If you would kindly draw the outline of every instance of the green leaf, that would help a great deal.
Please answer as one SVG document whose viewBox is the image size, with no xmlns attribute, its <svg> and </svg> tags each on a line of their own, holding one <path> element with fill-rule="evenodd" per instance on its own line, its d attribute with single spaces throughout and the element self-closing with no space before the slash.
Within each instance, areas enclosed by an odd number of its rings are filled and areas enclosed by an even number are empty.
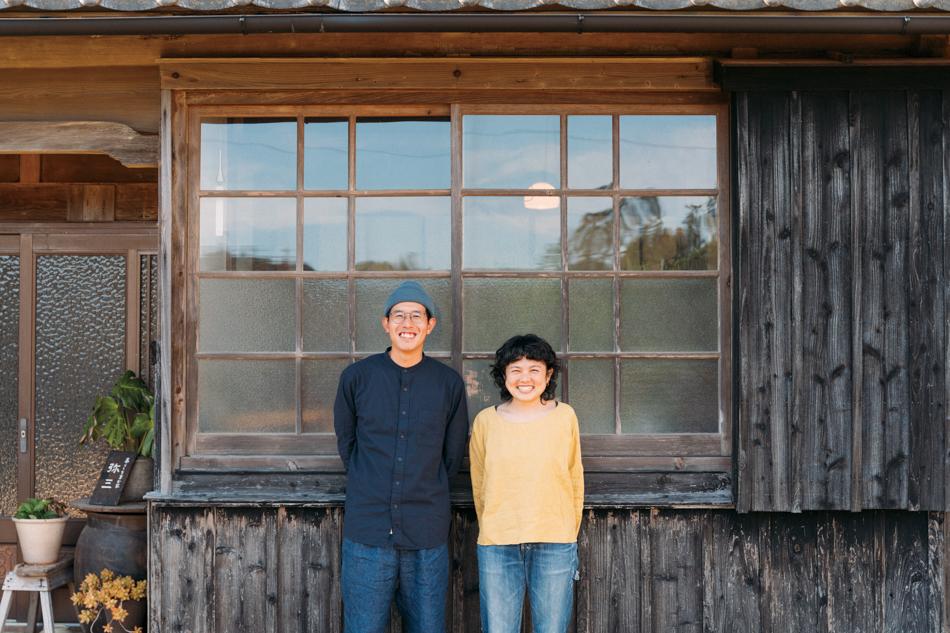
<svg viewBox="0 0 950 633">
<path fill-rule="evenodd" d="M 132 437 L 138 440 L 142 438 L 153 426 L 152 420 L 148 413 L 138 413 L 133 420 L 130 430 L 130 433 Z"/>
<path fill-rule="evenodd" d="M 143 439 L 139 453 L 142 457 L 150 457 L 152 456 L 154 441 L 154 427 L 151 427 Z"/>
</svg>

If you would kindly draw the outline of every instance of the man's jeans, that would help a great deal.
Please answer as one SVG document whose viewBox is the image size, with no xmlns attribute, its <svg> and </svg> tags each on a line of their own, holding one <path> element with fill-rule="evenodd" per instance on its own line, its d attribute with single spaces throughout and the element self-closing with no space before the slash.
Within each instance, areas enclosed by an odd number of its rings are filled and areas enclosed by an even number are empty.
<svg viewBox="0 0 950 633">
<path fill-rule="evenodd" d="M 403 626 L 405 633 L 444 633 L 449 564 L 447 544 L 432 549 L 412 550 L 368 546 L 344 538 L 342 548 L 342 595 L 344 606 L 344 633 L 385 633 L 388 629 L 391 605 L 394 595 L 403 619 Z"/>
<path fill-rule="evenodd" d="M 477 545 L 482 629 L 486 633 L 519 633 L 525 592 L 527 587 L 530 602 L 531 618 L 534 633 L 565 633 L 571 616 L 573 599 L 573 583 L 577 569 L 577 543 L 528 543 L 515 545 Z"/>
</svg>

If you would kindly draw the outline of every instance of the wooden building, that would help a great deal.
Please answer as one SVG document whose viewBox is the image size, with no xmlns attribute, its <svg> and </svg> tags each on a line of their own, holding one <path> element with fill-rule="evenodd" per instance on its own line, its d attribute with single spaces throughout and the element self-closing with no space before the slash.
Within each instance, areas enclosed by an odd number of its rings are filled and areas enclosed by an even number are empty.
<svg viewBox="0 0 950 633">
<path fill-rule="evenodd" d="M 162 404 L 156 491 L 148 504 L 151 632 L 341 631 L 339 572 L 344 476 L 335 449 L 330 410 L 337 377 L 346 364 L 383 348 L 377 306 L 400 279 L 422 279 L 443 311 L 427 351 L 463 373 L 473 414 L 494 400 L 485 372 L 490 354 L 507 335 L 532 330 L 553 341 L 566 363 L 561 396 L 579 411 L 588 493 L 573 630 L 594 633 L 914 633 L 950 631 L 946 510 L 950 507 L 948 380 L 950 280 L 950 4 L 943 0 L 567 0 L 561 5 L 535 0 L 0 0 L 0 568 L 14 564 L 17 546 L 8 517 L 20 497 L 84 497 L 99 467 L 101 451 L 74 445 L 92 398 L 128 366 L 159 384 Z M 465 474 L 455 482 L 449 619 L 452 632 L 479 631 L 474 513 Z"/>
</svg>

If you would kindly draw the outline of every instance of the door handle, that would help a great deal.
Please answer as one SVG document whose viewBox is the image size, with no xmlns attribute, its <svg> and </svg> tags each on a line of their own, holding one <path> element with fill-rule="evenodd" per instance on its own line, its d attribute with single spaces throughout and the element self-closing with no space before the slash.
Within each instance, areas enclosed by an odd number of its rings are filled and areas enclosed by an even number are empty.
<svg viewBox="0 0 950 633">
<path fill-rule="evenodd" d="M 27 440 L 27 418 L 20 418 L 19 423 L 19 449 L 20 453 L 28 453 Z"/>
</svg>

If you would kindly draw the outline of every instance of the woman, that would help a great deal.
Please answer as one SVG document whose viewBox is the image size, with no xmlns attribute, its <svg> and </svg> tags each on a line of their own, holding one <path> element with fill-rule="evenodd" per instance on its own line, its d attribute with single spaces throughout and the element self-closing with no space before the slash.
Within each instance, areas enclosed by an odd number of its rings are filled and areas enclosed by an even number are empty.
<svg viewBox="0 0 950 633">
<path fill-rule="evenodd" d="M 583 508 L 583 479 L 577 418 L 571 406 L 554 400 L 559 364 L 551 345 L 536 335 L 513 336 L 497 350 L 491 374 L 500 391 L 502 404 L 482 410 L 475 419 L 469 448 L 474 499 L 479 522 L 478 557 L 482 626 L 485 633 L 517 633 L 520 628 L 525 589 L 529 597 L 534 633 L 563 633 L 567 628 L 572 609 L 573 585 L 577 571 L 577 539 Z"/>
</svg>

